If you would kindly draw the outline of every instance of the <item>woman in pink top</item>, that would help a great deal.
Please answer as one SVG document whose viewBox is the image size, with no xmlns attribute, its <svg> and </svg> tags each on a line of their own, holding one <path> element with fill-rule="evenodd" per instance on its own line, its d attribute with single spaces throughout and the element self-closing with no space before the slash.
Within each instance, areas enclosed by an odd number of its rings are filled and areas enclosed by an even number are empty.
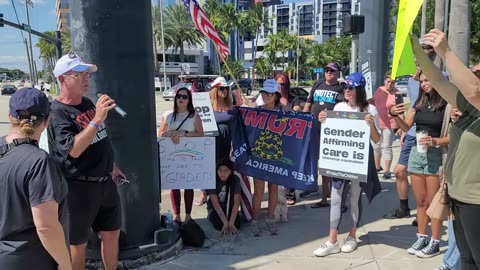
<svg viewBox="0 0 480 270">
<path fill-rule="evenodd" d="M 383 148 L 384 170 L 383 179 L 391 179 L 391 174 L 390 169 L 393 156 L 392 151 L 392 146 L 395 135 L 395 131 L 398 127 L 395 121 L 391 115 L 389 115 L 388 110 L 395 105 L 395 94 L 400 93 L 395 87 L 395 81 L 391 79 L 390 70 L 385 74 L 384 81 L 384 86 L 380 86 L 375 92 L 372 99 L 372 103 L 376 106 L 378 112 L 381 135 L 381 139 L 379 143 L 373 144 L 375 156 L 375 164 L 378 171 L 382 170 L 381 164 L 382 150 Z"/>
</svg>

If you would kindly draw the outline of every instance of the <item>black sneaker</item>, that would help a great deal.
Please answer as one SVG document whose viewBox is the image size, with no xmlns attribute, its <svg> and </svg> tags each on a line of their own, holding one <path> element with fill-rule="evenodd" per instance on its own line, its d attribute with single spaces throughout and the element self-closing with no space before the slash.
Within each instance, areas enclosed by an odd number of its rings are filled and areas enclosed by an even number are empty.
<svg viewBox="0 0 480 270">
<path fill-rule="evenodd" d="M 435 241 L 432 239 L 429 244 L 425 247 L 423 249 L 419 250 L 415 253 L 417 257 L 422 258 L 430 258 L 435 256 L 439 254 L 440 252 L 439 245 L 439 241 Z"/>
<path fill-rule="evenodd" d="M 400 208 L 399 208 L 394 211 L 386 214 L 384 216 L 385 219 L 397 219 L 410 217 L 410 209 L 405 210 Z"/>
<path fill-rule="evenodd" d="M 429 240 L 428 236 L 424 236 L 417 234 L 417 240 L 411 247 L 407 249 L 407 252 L 412 255 L 416 255 L 417 253 L 417 251 L 419 251 L 428 246 L 429 244 Z"/>
<path fill-rule="evenodd" d="M 377 173 L 383 170 L 383 168 L 381 167 L 376 169 Z"/>
<path fill-rule="evenodd" d="M 302 198 L 306 198 L 320 194 L 319 193 L 318 189 L 317 191 L 305 191 L 301 192 L 299 196 Z"/>
</svg>

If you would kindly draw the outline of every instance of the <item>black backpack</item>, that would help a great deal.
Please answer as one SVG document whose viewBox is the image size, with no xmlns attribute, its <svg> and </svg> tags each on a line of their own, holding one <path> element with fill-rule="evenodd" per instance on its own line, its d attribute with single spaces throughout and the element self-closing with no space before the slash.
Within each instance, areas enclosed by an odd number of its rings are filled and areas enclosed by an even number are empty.
<svg viewBox="0 0 480 270">
<path fill-rule="evenodd" d="M 181 224 L 180 229 L 180 235 L 182 239 L 184 245 L 189 246 L 198 247 L 202 247 L 204 244 L 205 238 L 205 234 L 201 227 L 192 219 L 191 219 Z"/>
</svg>

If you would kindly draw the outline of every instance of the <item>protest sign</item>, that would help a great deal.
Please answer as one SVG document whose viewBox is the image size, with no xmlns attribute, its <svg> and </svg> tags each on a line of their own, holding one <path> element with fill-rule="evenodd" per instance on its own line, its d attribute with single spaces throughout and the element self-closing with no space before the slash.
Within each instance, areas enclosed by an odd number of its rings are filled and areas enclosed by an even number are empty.
<svg viewBox="0 0 480 270">
<path fill-rule="evenodd" d="M 366 113 L 329 111 L 327 119 L 321 125 L 319 164 L 319 174 L 321 175 L 354 181 L 367 182 L 367 177 L 369 160 L 370 134 L 370 127 L 364 120 Z"/>
<path fill-rule="evenodd" d="M 158 142 L 159 146 L 160 178 L 161 176 L 161 189 L 214 189 L 216 186 L 215 161 L 215 138 L 209 137 L 180 137 L 180 144 L 174 144 L 171 138 L 160 138 Z"/>
<path fill-rule="evenodd" d="M 413 74 L 416 70 L 415 60 L 410 40 L 408 36 L 411 31 L 413 25 L 416 17 L 422 5 L 423 1 L 413 0 L 400 0 L 399 4 L 395 37 L 394 49 L 392 67 L 392 80 L 399 76 Z"/>
<path fill-rule="evenodd" d="M 192 93 L 192 101 L 196 111 L 199 115 L 202 121 L 202 124 L 204 131 L 205 136 L 218 136 L 218 131 L 213 110 L 210 99 L 209 92 L 199 92 L 197 93 Z"/>
<path fill-rule="evenodd" d="M 235 160 L 236 168 L 242 174 L 273 183 L 301 190 L 317 190 L 318 133 L 313 132 L 314 119 L 312 114 L 249 108 L 241 107 L 228 112 L 234 116 L 231 127 L 232 131 L 232 155 Z"/>
</svg>

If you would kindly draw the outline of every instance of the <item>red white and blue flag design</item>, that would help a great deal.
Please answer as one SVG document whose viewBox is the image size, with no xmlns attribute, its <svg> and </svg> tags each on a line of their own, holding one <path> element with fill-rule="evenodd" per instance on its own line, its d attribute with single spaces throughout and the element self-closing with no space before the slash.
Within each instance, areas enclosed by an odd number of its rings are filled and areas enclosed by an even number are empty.
<svg viewBox="0 0 480 270">
<path fill-rule="evenodd" d="M 197 29 L 207 37 L 210 38 L 213 43 L 217 46 L 221 59 L 223 60 L 227 57 L 229 53 L 229 49 L 221 39 L 218 34 L 216 30 L 206 14 L 200 6 L 196 0 L 183 0 L 187 11 L 191 16 L 194 23 Z"/>
</svg>

